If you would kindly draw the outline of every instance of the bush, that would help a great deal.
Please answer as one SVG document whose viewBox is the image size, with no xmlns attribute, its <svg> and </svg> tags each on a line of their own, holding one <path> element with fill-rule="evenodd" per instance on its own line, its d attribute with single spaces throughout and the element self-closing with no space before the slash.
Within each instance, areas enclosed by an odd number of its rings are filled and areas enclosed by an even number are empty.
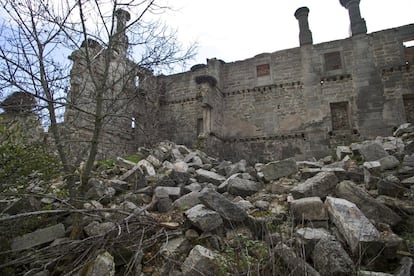
<svg viewBox="0 0 414 276">
<path fill-rule="evenodd" d="M 25 132 L 22 125 L 15 121 L 13 124 L 0 124 L 0 192 L 4 191 L 11 188 L 23 188 L 27 187 L 34 176 L 38 179 L 43 180 L 49 180 L 57 176 L 60 170 L 60 163 L 58 158 L 51 153 L 46 145 L 29 137 Z"/>
</svg>

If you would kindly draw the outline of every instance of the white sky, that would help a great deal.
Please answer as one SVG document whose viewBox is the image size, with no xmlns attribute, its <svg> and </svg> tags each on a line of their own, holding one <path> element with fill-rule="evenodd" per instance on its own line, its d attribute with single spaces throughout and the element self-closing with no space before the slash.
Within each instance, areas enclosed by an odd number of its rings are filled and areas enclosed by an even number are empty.
<svg viewBox="0 0 414 276">
<path fill-rule="evenodd" d="M 309 18 L 309 23 L 313 36 L 314 44 L 349 37 L 349 18 L 348 11 L 340 5 L 339 0 L 257 0 L 253 1 L 241 0 L 169 0 L 169 5 L 175 10 L 163 15 L 163 20 L 172 27 L 178 29 L 178 39 L 186 45 L 192 41 L 197 41 L 199 45 L 198 54 L 192 64 L 205 63 L 207 58 L 215 57 L 228 62 L 246 59 L 261 53 L 299 47 L 299 26 L 294 14 L 297 8 L 306 6 L 310 9 Z M 414 23 L 414 0 L 361 0 L 360 8 L 362 17 L 366 20 L 368 33 L 399 26 Z"/>
</svg>

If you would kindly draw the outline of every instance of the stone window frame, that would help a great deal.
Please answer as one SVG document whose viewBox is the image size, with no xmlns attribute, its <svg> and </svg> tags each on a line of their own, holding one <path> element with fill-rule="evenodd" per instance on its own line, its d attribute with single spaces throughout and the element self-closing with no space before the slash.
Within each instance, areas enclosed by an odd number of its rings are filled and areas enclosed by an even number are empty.
<svg viewBox="0 0 414 276">
<path fill-rule="evenodd" d="M 402 41 L 403 51 L 403 55 L 404 61 L 406 65 L 414 65 L 414 37 L 409 37 L 411 38 L 407 38 Z M 407 56 L 408 55 L 410 56 Z"/>
<path fill-rule="evenodd" d="M 271 68 L 270 63 L 264 63 L 256 65 L 256 76 L 257 78 L 266 77 L 270 77 L 271 75 Z"/>
<path fill-rule="evenodd" d="M 336 47 L 334 48 L 326 49 L 320 53 L 321 61 L 322 65 L 322 69 L 325 75 L 337 75 L 344 74 L 346 70 L 346 68 L 344 58 L 344 52 L 342 48 L 343 47 Z M 339 53 L 340 57 L 341 67 L 336 69 L 328 69 L 326 65 L 326 60 L 325 58 L 327 54 L 332 54 L 335 53 Z"/>
<path fill-rule="evenodd" d="M 349 101 L 343 100 L 345 101 L 330 102 L 329 104 L 331 123 L 331 128 L 333 132 L 342 131 L 346 131 L 352 129 L 351 114 L 351 104 Z M 335 123 L 333 121 L 333 114 L 332 109 L 333 111 L 333 106 L 337 106 L 339 105 L 346 105 L 347 123 L 347 127 L 345 128 L 339 128 L 335 127 Z"/>
</svg>

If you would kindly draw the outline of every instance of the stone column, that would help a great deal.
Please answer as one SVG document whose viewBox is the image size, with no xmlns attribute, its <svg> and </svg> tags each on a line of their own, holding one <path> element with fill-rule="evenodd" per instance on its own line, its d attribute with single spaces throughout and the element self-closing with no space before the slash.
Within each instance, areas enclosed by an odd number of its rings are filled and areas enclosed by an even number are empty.
<svg viewBox="0 0 414 276">
<path fill-rule="evenodd" d="M 303 45 L 313 44 L 312 32 L 310 31 L 309 26 L 308 19 L 309 9 L 306 7 L 302 7 L 298 9 L 297 9 L 294 15 L 296 15 L 295 16 L 299 22 L 300 34 L 299 32 L 300 43 L 301 47 Z"/>
<path fill-rule="evenodd" d="M 360 0 L 340 0 L 341 5 L 347 9 L 348 9 L 350 19 L 351 23 L 351 31 L 352 35 L 362 34 L 366 34 L 367 32 L 366 22 L 365 21 L 361 16 L 359 4 L 360 4 Z"/>
</svg>

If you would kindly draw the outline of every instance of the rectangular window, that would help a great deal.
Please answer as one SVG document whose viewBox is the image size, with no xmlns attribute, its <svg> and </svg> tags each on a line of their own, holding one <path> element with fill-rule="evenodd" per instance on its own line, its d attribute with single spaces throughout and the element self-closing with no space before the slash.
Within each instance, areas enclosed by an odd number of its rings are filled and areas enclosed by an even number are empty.
<svg viewBox="0 0 414 276">
<path fill-rule="evenodd" d="M 414 95 L 403 95 L 403 100 L 406 117 L 407 122 L 410 123 L 414 123 Z"/>
<path fill-rule="evenodd" d="M 197 136 L 198 136 L 204 133 L 203 124 L 204 124 L 203 119 L 204 118 L 198 118 L 197 121 L 196 129 L 197 131 Z"/>
<path fill-rule="evenodd" d="M 405 58 L 406 60 L 406 64 L 414 64 L 414 40 L 410 40 L 412 41 L 407 41 L 403 43 L 404 47 Z"/>
<path fill-rule="evenodd" d="M 268 76 L 270 75 L 270 65 L 268 64 L 264 64 L 256 66 L 256 69 L 257 77 Z"/>
<path fill-rule="evenodd" d="M 348 102 L 339 102 L 335 103 L 330 103 L 331 115 L 332 125 L 332 129 L 333 131 L 338 130 L 346 130 L 350 129 L 349 116 L 348 106 Z"/>
<path fill-rule="evenodd" d="M 325 53 L 324 56 L 325 71 L 329 71 L 341 69 L 342 67 L 341 57 L 340 52 L 332 52 L 330 53 Z"/>
</svg>

